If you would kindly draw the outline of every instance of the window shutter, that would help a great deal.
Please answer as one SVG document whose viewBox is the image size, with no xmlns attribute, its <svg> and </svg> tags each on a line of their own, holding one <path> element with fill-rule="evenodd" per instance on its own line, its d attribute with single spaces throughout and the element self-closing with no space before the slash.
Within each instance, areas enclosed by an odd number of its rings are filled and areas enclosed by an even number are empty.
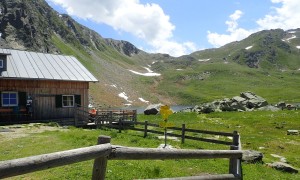
<svg viewBox="0 0 300 180">
<path fill-rule="evenodd" d="M 0 91 L 0 107 L 2 107 L 2 93 Z"/>
<path fill-rule="evenodd" d="M 26 92 L 20 92 L 18 93 L 19 99 L 19 106 L 26 106 L 27 100 L 26 96 Z"/>
<path fill-rule="evenodd" d="M 75 104 L 80 107 L 81 105 L 81 95 L 75 95 Z"/>
<path fill-rule="evenodd" d="M 56 108 L 61 108 L 62 106 L 62 95 L 56 95 L 55 98 Z"/>
</svg>

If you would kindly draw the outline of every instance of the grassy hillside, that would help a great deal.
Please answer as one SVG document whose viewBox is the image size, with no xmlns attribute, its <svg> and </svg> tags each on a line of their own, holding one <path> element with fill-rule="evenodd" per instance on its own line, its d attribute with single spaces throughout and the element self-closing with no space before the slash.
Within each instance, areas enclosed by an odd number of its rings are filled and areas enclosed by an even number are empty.
<svg viewBox="0 0 300 180">
<path fill-rule="evenodd" d="M 1 44 L 8 48 L 19 49 L 48 53 L 60 53 L 74 56 L 98 78 L 99 82 L 90 85 L 91 102 L 102 107 L 119 107 L 129 104 L 140 106 L 148 105 L 140 100 L 141 97 L 150 103 L 181 104 L 199 104 L 216 99 L 235 96 L 244 91 L 251 91 L 265 98 L 272 104 L 282 100 L 293 103 L 299 101 L 298 89 L 300 62 L 300 29 L 284 31 L 280 29 L 260 31 L 251 35 L 243 40 L 230 43 L 219 48 L 202 50 L 176 58 L 165 54 L 153 54 L 142 51 L 129 42 L 104 38 L 96 32 L 78 23 L 68 15 L 60 14 L 51 8 L 44 0 L 36 1 L 32 0 L 11 2 L 7 0 L 2 0 L 0 6 L 4 12 L 0 14 L 1 32 Z M 158 77 L 150 77 L 134 74 L 130 70 L 135 71 L 141 74 L 146 73 L 150 70 L 162 75 Z M 121 93 L 126 95 L 128 99 L 119 97 Z M 17 16 L 16 11 L 26 12 Z"/>
</svg>

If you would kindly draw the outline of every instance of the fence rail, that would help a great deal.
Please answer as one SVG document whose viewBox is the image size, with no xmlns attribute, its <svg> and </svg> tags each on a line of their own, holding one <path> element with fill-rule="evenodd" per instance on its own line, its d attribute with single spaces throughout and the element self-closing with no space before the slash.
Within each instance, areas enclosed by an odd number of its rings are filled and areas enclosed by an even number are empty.
<svg viewBox="0 0 300 180">
<path fill-rule="evenodd" d="M 229 174 L 196 176 L 192 177 L 182 177 L 179 179 L 242 179 L 241 166 L 242 150 L 187 150 L 165 149 L 142 148 L 115 146 L 110 144 L 110 137 L 106 136 L 99 136 L 98 141 L 98 145 L 82 148 L 35 156 L 11 160 L 3 161 L 0 162 L 0 178 L 5 178 L 28 173 L 40 170 L 52 168 L 88 160 L 95 159 L 93 169 L 92 180 L 101 179 L 99 180 L 105 179 L 105 176 L 108 160 L 142 160 L 165 159 L 206 159 L 225 158 L 229 158 Z M 179 178 L 173 178 L 174 180 Z"/>
<path fill-rule="evenodd" d="M 182 127 L 168 127 L 169 130 L 174 130 L 181 131 L 181 133 L 179 134 L 171 133 L 167 133 L 168 136 L 171 136 L 181 138 L 181 142 L 184 143 L 186 139 L 195 140 L 212 143 L 227 145 L 233 145 L 238 146 L 239 144 L 239 134 L 235 131 L 231 133 L 226 132 L 222 132 L 210 131 L 193 129 L 185 128 L 185 124 L 182 124 Z M 118 129 L 120 133 L 123 129 L 128 129 L 137 131 L 144 132 L 144 137 L 147 137 L 148 133 L 152 133 L 162 135 L 164 135 L 164 132 L 162 131 L 150 129 L 147 127 L 159 127 L 159 125 L 157 124 L 152 123 L 148 123 L 148 121 L 143 122 L 131 121 L 125 121 L 121 119 L 117 120 L 119 121 L 112 121 L 108 124 L 100 123 L 99 122 L 100 126 L 106 126 Z M 233 139 L 230 141 L 211 139 L 202 137 L 198 137 L 190 136 L 185 133 L 190 132 L 196 133 L 203 134 L 215 135 L 227 137 L 231 137 Z M 141 125 L 145 127 L 143 128 L 139 128 L 135 127 L 134 125 Z M 129 126 L 130 125 L 132 125 L 134 126 Z"/>
</svg>

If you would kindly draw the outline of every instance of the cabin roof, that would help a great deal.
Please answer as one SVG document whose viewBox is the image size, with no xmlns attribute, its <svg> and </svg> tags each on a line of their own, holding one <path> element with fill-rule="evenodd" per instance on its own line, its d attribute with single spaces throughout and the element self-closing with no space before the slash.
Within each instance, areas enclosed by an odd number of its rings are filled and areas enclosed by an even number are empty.
<svg viewBox="0 0 300 180">
<path fill-rule="evenodd" d="M 78 81 L 95 82 L 99 81 L 73 56 L 58 55 L 43 53 L 25 51 L 8 49 L 0 49 L 0 55 L 5 55 L 7 58 L 7 64 L 6 71 L 0 72 L 0 78 L 25 79 L 53 80 L 74 81 Z"/>
</svg>

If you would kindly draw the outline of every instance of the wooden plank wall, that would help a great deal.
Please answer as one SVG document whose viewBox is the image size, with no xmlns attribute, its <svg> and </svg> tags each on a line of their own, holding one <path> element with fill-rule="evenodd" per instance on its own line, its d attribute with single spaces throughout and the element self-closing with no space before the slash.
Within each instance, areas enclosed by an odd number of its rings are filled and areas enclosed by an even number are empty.
<svg viewBox="0 0 300 180">
<path fill-rule="evenodd" d="M 55 95 L 81 95 L 81 104 L 84 108 L 88 106 L 88 94 L 89 82 L 62 81 L 48 80 L 22 80 L 4 79 L 0 79 L 0 91 L 10 91 L 25 92 L 33 98 L 33 117 L 30 119 L 37 120 L 74 117 L 74 108 L 56 108 L 55 103 Z"/>
</svg>

